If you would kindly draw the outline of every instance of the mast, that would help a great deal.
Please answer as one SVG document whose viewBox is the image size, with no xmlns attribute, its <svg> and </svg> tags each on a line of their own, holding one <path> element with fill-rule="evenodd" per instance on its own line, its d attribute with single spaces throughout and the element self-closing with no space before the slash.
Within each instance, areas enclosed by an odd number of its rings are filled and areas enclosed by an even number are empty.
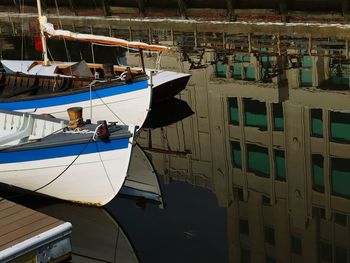
<svg viewBox="0 0 350 263">
<path fill-rule="evenodd" d="M 141 60 L 142 69 L 143 73 L 146 73 L 145 68 L 144 59 L 143 55 L 143 51 L 140 47 L 139 51 Z"/>
<path fill-rule="evenodd" d="M 48 66 L 49 64 L 46 39 L 42 25 L 42 19 L 44 18 L 42 15 L 41 0 L 37 0 L 38 17 L 40 29 L 40 33 L 42 45 L 43 51 L 42 50 L 44 61 L 44 66 Z"/>
</svg>

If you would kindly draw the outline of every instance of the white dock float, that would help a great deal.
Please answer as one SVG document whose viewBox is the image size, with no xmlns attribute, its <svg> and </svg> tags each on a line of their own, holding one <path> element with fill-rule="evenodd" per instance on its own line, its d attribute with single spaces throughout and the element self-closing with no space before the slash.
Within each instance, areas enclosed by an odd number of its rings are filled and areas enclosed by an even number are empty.
<svg viewBox="0 0 350 263">
<path fill-rule="evenodd" d="M 70 236 L 72 228 L 71 223 L 62 221 L 44 214 L 25 207 L 4 199 L 0 199 L 0 262 L 26 262 L 24 263 L 39 262 L 43 263 L 50 262 L 68 262 L 71 257 L 71 247 Z"/>
</svg>

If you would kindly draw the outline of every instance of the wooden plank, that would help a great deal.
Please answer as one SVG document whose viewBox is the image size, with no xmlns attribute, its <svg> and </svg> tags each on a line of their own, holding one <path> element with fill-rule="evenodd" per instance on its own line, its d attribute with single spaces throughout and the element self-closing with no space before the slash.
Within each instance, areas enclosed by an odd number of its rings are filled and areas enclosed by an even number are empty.
<svg viewBox="0 0 350 263">
<path fill-rule="evenodd" d="M 42 219 L 15 230 L 0 237 L 0 245 L 1 243 L 0 250 L 1 250 L 8 246 L 9 242 L 15 244 L 21 242 L 20 240 L 24 240 L 35 236 L 36 235 L 46 231 L 52 228 L 53 225 L 56 226 L 62 223 L 57 219 L 51 217 L 47 217 Z"/>
<path fill-rule="evenodd" d="M 1 211 L 8 208 L 16 205 L 17 204 L 8 201 L 4 199 L 3 198 L 0 202 L 0 214 L 1 212 Z"/>
<path fill-rule="evenodd" d="M 11 223 L 21 219 L 23 218 L 31 215 L 37 213 L 36 211 L 29 209 L 21 211 L 18 213 L 17 213 L 11 217 L 11 220 L 1 220 L 0 223 L 0 227 L 3 227 Z"/>
<path fill-rule="evenodd" d="M 1 210 L 0 217 L 0 221 L 5 220 L 9 220 L 4 218 L 9 217 L 23 210 L 28 209 L 22 206 L 16 205 L 14 206 L 12 206 L 2 211 Z"/>
<path fill-rule="evenodd" d="M 18 230 L 24 228 L 29 225 L 44 219 L 47 218 L 48 218 L 48 216 L 40 213 L 35 213 L 33 214 L 16 221 L 10 223 L 6 225 L 6 227 L 1 228 L 0 231 L 0 238 L 4 235 L 5 235 L 13 231 Z M 1 246 L 1 242 L 0 244 Z"/>
<path fill-rule="evenodd" d="M 14 203 L 3 198 L 0 202 L 0 250 L 4 249 L 19 243 L 62 224 L 64 222 L 57 219 L 36 211 Z"/>
<path fill-rule="evenodd" d="M 37 229 L 29 234 L 24 235 L 17 238 L 17 239 L 7 243 L 2 246 L 0 246 L 0 250 L 3 250 L 14 245 L 22 242 L 28 239 L 45 232 L 58 226 L 62 224 L 62 222 L 61 221 L 57 221 L 55 222 L 54 222 L 41 228 Z"/>
</svg>

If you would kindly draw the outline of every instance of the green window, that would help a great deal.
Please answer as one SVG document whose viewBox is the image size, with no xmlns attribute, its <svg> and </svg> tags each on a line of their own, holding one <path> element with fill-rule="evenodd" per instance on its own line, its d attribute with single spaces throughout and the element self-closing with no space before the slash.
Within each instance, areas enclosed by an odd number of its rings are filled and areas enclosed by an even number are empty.
<svg viewBox="0 0 350 263">
<path fill-rule="evenodd" d="M 330 112 L 331 130 L 331 139 L 335 141 L 348 142 L 350 142 L 350 114 L 348 113 L 334 112 Z"/>
<path fill-rule="evenodd" d="M 238 105 L 237 98 L 233 97 L 228 99 L 229 111 L 230 124 L 238 125 L 239 123 L 239 118 Z"/>
<path fill-rule="evenodd" d="M 233 78 L 239 80 L 255 80 L 255 67 L 253 66 L 246 66 L 242 64 L 245 63 L 249 63 L 250 61 L 250 55 L 235 55 L 234 60 L 235 63 L 232 65 L 233 73 Z M 244 76 L 243 74 L 244 72 Z"/>
<path fill-rule="evenodd" d="M 239 228 L 240 234 L 249 235 L 249 225 L 248 220 L 240 219 L 239 220 Z"/>
<path fill-rule="evenodd" d="M 267 64 L 269 63 L 266 63 L 262 65 L 260 69 L 260 73 L 262 82 L 269 83 L 273 82 L 272 81 L 272 76 L 273 72 L 272 68 Z"/>
<path fill-rule="evenodd" d="M 247 66 L 245 67 L 244 68 L 245 76 L 245 80 L 255 80 L 255 67 L 253 66 Z"/>
<path fill-rule="evenodd" d="M 234 63 L 236 64 L 233 64 L 232 69 L 233 67 L 233 78 L 238 80 L 242 80 L 243 79 L 242 68 L 242 64 L 238 63 Z"/>
<path fill-rule="evenodd" d="M 262 196 L 262 204 L 265 205 L 271 205 L 271 198 L 267 196 L 263 195 Z"/>
<path fill-rule="evenodd" d="M 332 190 L 333 194 L 341 196 L 348 198 L 350 198 L 350 165 L 349 167 L 350 159 L 332 158 L 331 161 L 331 172 Z"/>
<path fill-rule="evenodd" d="M 320 109 L 311 109 L 311 135 L 315 137 L 322 137 L 323 135 L 323 125 L 322 110 Z"/>
<path fill-rule="evenodd" d="M 313 189 L 320 192 L 324 192 L 324 173 L 323 164 L 324 160 L 322 155 L 318 154 L 313 154 L 312 157 L 312 167 L 313 185 Z"/>
<path fill-rule="evenodd" d="M 304 87 L 309 87 L 313 86 L 312 75 L 312 57 L 307 55 L 304 55 L 301 60 L 302 67 L 300 71 L 300 78 L 301 86 Z"/>
<path fill-rule="evenodd" d="M 234 167 L 242 168 L 241 151 L 240 142 L 234 141 L 232 141 L 231 144 L 232 158 Z"/>
<path fill-rule="evenodd" d="M 235 55 L 234 60 L 236 62 L 250 62 L 250 55 Z"/>
<path fill-rule="evenodd" d="M 216 65 L 216 76 L 219 77 L 226 77 L 227 71 L 227 64 L 223 64 L 222 62 L 218 62 Z"/>
<path fill-rule="evenodd" d="M 285 155 L 284 151 L 279 150 L 275 150 L 274 153 L 275 153 L 275 157 L 276 175 L 276 179 L 282 181 L 286 181 L 286 176 L 285 159 Z"/>
<path fill-rule="evenodd" d="M 336 246 L 335 249 L 335 263 L 345 263 L 349 262 L 347 260 L 347 249 L 342 247 Z"/>
<path fill-rule="evenodd" d="M 302 242 L 301 237 L 295 234 L 292 234 L 291 239 L 291 252 L 297 255 L 302 255 Z"/>
<path fill-rule="evenodd" d="M 240 262 L 243 263 L 249 263 L 251 262 L 250 257 L 251 257 L 250 254 L 250 250 L 245 248 L 241 248 Z"/>
<path fill-rule="evenodd" d="M 340 89 L 348 89 L 349 87 L 349 65 L 347 64 L 343 64 L 339 61 L 340 60 L 335 58 L 331 58 L 329 62 L 330 74 L 329 82 L 332 84 L 333 88 Z"/>
<path fill-rule="evenodd" d="M 332 254 L 332 246 L 329 242 L 325 241 L 320 241 L 320 258 L 323 262 L 324 261 L 332 262 L 333 255 Z"/>
<path fill-rule="evenodd" d="M 304 55 L 301 60 L 302 66 L 304 68 L 312 68 L 312 57 L 308 55 Z"/>
<path fill-rule="evenodd" d="M 264 177 L 269 177 L 270 172 L 269 161 L 268 149 L 266 148 L 255 145 L 248 144 L 247 146 L 248 162 L 248 169 L 250 172 L 254 172 L 256 175 Z"/>
<path fill-rule="evenodd" d="M 283 108 L 282 103 L 274 103 L 273 106 L 272 111 L 273 109 L 273 129 L 277 131 L 283 131 L 284 127 L 284 121 Z"/>
<path fill-rule="evenodd" d="M 269 244 L 271 245 L 275 245 L 275 232 L 273 227 L 269 226 L 264 226 L 264 241 Z"/>
<path fill-rule="evenodd" d="M 301 87 L 312 87 L 313 82 L 312 81 L 312 71 L 309 69 L 301 69 L 300 72 L 300 81 Z"/>
<path fill-rule="evenodd" d="M 341 225 L 347 225 L 347 215 L 339 213 L 334 213 L 334 222 Z"/>
<path fill-rule="evenodd" d="M 270 256 L 266 256 L 266 261 L 265 259 L 266 263 L 276 263 L 276 259 L 275 258 Z"/>
<path fill-rule="evenodd" d="M 318 208 L 320 218 L 322 219 L 326 219 L 326 213 L 324 208 Z"/>
<path fill-rule="evenodd" d="M 258 127 L 266 130 L 267 128 L 267 121 L 266 106 L 265 102 L 262 102 L 255 100 L 245 98 L 244 101 L 245 121 L 245 125 L 247 126 Z"/>
</svg>

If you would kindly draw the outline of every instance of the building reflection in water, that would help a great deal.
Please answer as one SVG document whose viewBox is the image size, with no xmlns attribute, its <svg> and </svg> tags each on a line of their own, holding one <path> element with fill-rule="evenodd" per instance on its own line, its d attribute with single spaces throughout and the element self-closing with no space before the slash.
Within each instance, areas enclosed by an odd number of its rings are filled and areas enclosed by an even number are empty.
<svg viewBox="0 0 350 263">
<path fill-rule="evenodd" d="M 169 183 L 173 180 L 185 181 L 212 190 L 217 196 L 219 205 L 227 208 L 228 226 L 228 243 L 230 254 L 230 262 L 237 262 L 238 257 L 243 262 L 349 262 L 350 232 L 348 217 L 350 210 L 350 131 L 349 64 L 345 45 L 330 45 L 315 49 L 311 46 L 301 44 L 297 42 L 279 53 L 268 48 L 260 48 L 259 52 L 234 52 L 230 54 L 217 52 L 207 48 L 202 56 L 201 67 L 195 67 L 188 61 L 181 61 L 175 56 L 163 57 L 162 68 L 188 71 L 193 75 L 186 90 L 179 97 L 189 103 L 195 115 L 166 127 L 144 131 L 140 137 L 140 142 L 147 147 L 151 140 L 153 148 L 169 150 L 169 154 L 152 152 L 153 161 L 159 173 L 164 175 L 165 181 Z M 138 55 L 130 54 L 127 61 L 136 63 Z M 154 66 L 155 58 L 147 58 L 148 66 Z"/>
<path fill-rule="evenodd" d="M 292 35 L 287 29 L 279 35 L 253 34 L 198 32 L 174 32 L 170 30 L 153 30 L 152 37 L 160 43 L 167 41 L 181 46 L 182 53 L 163 54 L 160 66 L 165 69 L 192 73 L 189 85 L 178 97 L 188 103 L 195 114 L 177 122 L 161 128 L 151 125 L 141 133 L 139 141 L 145 148 L 152 148 L 152 160 L 158 172 L 164 176 L 165 182 L 169 183 L 173 180 L 183 181 L 209 189 L 216 194 L 219 206 L 227 208 L 228 244 L 231 262 L 270 262 L 349 262 L 350 234 L 349 222 L 350 206 L 350 137 L 349 42 L 345 39 L 300 37 Z M 148 67 L 155 68 L 159 59 L 150 53 L 145 59 Z M 130 53 L 127 58 L 129 65 L 139 65 L 138 53 Z M 15 50 L 8 54 L 15 55 Z"/>
</svg>

